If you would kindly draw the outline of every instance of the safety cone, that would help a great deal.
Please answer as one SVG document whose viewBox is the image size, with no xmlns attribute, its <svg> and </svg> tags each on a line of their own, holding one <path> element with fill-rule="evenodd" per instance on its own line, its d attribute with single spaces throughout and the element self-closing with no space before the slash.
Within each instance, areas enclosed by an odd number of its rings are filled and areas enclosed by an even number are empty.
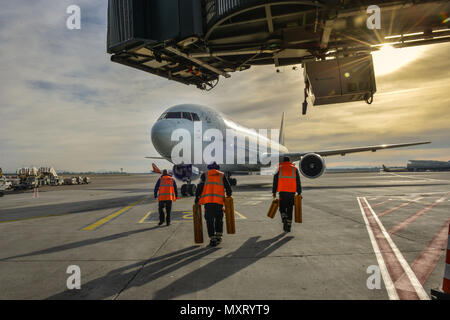
<svg viewBox="0 0 450 320">
<path fill-rule="evenodd" d="M 442 293 L 441 291 L 431 289 L 431 296 L 433 300 L 450 300 L 450 223 L 449 225 L 449 234 L 446 253 L 446 259 L 445 264 L 446 262 L 443 281 L 442 289 Z"/>
</svg>

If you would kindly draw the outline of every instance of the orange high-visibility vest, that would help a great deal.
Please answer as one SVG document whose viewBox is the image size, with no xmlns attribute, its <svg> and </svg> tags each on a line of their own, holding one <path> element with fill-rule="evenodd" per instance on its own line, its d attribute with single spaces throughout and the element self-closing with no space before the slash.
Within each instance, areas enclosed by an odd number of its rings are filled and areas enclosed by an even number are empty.
<svg viewBox="0 0 450 320">
<path fill-rule="evenodd" d="M 160 182 L 160 186 L 159 190 L 158 201 L 165 201 L 169 200 L 172 201 L 176 201 L 176 199 L 174 187 L 173 182 L 173 178 L 169 176 L 162 176 Z"/>
<path fill-rule="evenodd" d="M 296 169 L 294 164 L 289 162 L 284 162 L 280 164 L 279 168 L 278 183 L 277 192 L 290 192 L 294 193 L 297 191 L 296 176 Z"/>
<path fill-rule="evenodd" d="M 205 175 L 205 181 L 204 186 L 199 202 L 200 205 L 203 205 L 207 203 L 215 203 L 219 204 L 224 205 L 225 194 L 224 183 L 223 184 L 224 173 L 214 169 L 208 171 Z"/>
</svg>

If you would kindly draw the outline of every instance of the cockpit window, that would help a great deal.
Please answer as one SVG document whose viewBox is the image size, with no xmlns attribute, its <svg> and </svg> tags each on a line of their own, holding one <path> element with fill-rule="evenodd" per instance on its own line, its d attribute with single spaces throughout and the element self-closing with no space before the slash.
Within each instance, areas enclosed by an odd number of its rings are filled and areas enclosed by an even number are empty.
<svg viewBox="0 0 450 320">
<path fill-rule="evenodd" d="M 192 118 L 191 113 L 187 112 L 183 112 L 183 118 L 188 120 L 191 121 L 192 121 Z"/>
<path fill-rule="evenodd" d="M 166 119 L 185 119 L 191 121 L 200 121 L 200 119 L 198 115 L 194 113 L 188 112 L 166 112 L 168 113 L 164 113 L 159 119 L 159 120 Z"/>
<path fill-rule="evenodd" d="M 180 112 L 168 112 L 166 118 L 167 119 L 181 119 L 182 117 L 182 113 Z"/>
</svg>

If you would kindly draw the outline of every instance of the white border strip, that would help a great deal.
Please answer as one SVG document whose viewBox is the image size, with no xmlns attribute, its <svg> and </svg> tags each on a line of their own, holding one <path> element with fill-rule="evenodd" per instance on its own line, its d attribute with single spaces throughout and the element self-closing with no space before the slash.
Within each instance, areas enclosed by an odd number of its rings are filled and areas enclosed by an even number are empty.
<svg viewBox="0 0 450 320">
<path fill-rule="evenodd" d="M 358 203 L 360 207 L 361 212 L 364 219 L 369 236 L 370 240 L 372 244 L 375 255 L 377 259 L 385 286 L 390 300 L 400 300 L 396 290 L 393 282 L 390 276 L 388 271 L 383 257 L 381 253 L 368 220 L 365 214 L 364 208 L 362 206 L 361 201 L 359 197 L 357 197 Z"/>
<path fill-rule="evenodd" d="M 421 300 L 430 300 L 430 298 L 425 291 L 419 280 L 417 278 L 415 274 L 412 270 L 395 244 L 375 213 L 365 198 L 363 198 L 366 203 L 368 208 L 373 216 L 384 236 L 388 242 L 390 246 L 409 279 L 415 290 L 417 294 Z"/>
</svg>

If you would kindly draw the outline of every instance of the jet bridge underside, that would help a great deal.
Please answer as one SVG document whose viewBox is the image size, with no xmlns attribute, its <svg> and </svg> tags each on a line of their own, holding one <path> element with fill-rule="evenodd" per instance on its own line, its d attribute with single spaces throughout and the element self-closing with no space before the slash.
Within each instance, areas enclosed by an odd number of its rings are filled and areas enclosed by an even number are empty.
<svg viewBox="0 0 450 320">
<path fill-rule="evenodd" d="M 450 41 L 449 21 L 450 1 L 379 1 L 375 0 L 319 1 L 196 0 L 109 0 L 108 29 L 108 52 L 112 54 L 112 61 L 202 89 L 212 89 L 220 77 L 229 78 L 232 72 L 245 70 L 254 65 L 265 65 L 284 66 L 336 57 L 366 55 L 387 43 L 397 47 L 415 46 Z M 371 15 L 367 10 L 370 5 L 377 5 L 380 9 L 380 29 L 368 29 L 367 22 Z"/>
</svg>

